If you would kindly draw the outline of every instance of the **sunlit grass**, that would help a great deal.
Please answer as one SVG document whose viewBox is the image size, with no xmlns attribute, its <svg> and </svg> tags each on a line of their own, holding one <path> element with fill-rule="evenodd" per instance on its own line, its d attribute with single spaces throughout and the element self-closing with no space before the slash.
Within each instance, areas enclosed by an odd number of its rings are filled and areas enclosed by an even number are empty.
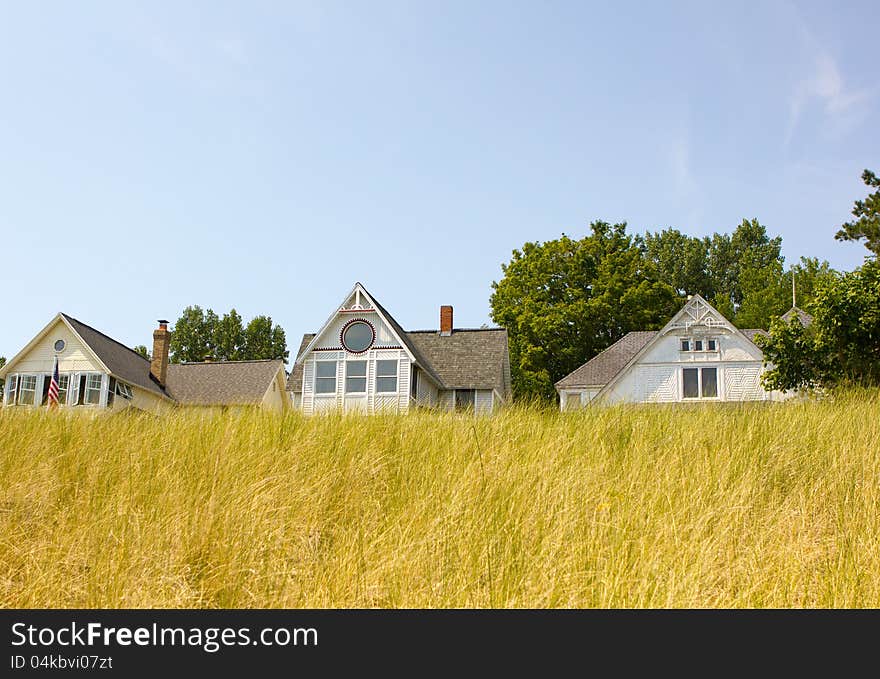
<svg viewBox="0 0 880 679">
<path fill-rule="evenodd" d="M 831 400 L 736 406 L 608 408 L 561 414 L 553 410 L 511 408 L 490 419 L 432 413 L 368 418 L 184 411 L 162 419 L 144 415 L 89 418 L 41 413 L 0 411 L 0 607 L 874 607 L 880 605 L 880 402 L 877 392 L 860 391 Z"/>
</svg>

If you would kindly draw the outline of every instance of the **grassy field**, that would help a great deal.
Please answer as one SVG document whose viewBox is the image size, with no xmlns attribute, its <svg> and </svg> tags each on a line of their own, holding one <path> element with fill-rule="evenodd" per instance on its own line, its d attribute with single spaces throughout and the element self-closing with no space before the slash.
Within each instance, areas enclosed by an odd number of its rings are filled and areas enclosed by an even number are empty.
<svg viewBox="0 0 880 679">
<path fill-rule="evenodd" d="M 880 605 L 880 398 L 876 392 L 854 392 L 829 401 L 743 406 L 610 408 L 562 414 L 551 410 L 512 408 L 493 418 L 430 414 L 362 418 L 185 411 L 170 417 L 118 416 L 93 419 L 44 413 L 0 412 L 0 607 L 875 607 Z"/>
</svg>

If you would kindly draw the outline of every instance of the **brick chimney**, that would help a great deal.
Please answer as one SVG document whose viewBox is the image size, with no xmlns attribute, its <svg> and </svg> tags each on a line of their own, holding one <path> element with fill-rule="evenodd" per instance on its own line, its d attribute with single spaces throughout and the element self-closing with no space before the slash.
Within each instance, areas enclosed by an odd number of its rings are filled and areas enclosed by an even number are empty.
<svg viewBox="0 0 880 679">
<path fill-rule="evenodd" d="M 168 320 L 158 320 L 159 328 L 154 331 L 153 336 L 153 348 L 151 364 L 151 373 L 161 386 L 165 387 L 167 373 L 167 369 L 169 358 L 169 350 L 171 333 L 167 329 Z"/>
<path fill-rule="evenodd" d="M 453 332 L 453 307 L 449 305 L 444 305 L 440 307 L 440 336 L 450 336 Z"/>
</svg>

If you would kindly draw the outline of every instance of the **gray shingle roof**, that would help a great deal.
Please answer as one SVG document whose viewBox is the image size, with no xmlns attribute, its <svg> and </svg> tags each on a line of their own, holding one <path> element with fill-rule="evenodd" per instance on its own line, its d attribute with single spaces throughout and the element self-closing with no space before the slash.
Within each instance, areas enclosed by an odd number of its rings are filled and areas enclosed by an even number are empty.
<svg viewBox="0 0 880 679">
<path fill-rule="evenodd" d="M 741 329 L 740 331 L 753 343 L 755 343 L 755 338 L 759 335 L 767 336 L 770 334 L 768 332 L 762 329 Z"/>
<path fill-rule="evenodd" d="M 434 373 L 443 388 L 496 389 L 503 398 L 509 398 L 511 390 L 507 330 L 499 328 L 486 329 L 454 329 L 451 336 L 441 336 L 437 330 L 429 330 L 406 332 L 401 330 L 402 336 L 414 350 L 417 362 Z M 303 365 L 295 364 L 288 379 L 288 389 L 297 393 L 302 390 Z M 302 340 L 298 357 L 315 334 L 305 334 Z"/>
<path fill-rule="evenodd" d="M 294 363 L 288 378 L 287 386 L 287 390 L 298 393 L 302 391 L 303 368 L 303 363 Z M 316 333 L 308 333 L 303 335 L 300 347 L 296 355 L 297 359 L 314 337 Z"/>
<path fill-rule="evenodd" d="M 124 345 L 97 330 L 66 314 L 61 314 L 83 340 L 106 366 L 112 375 L 132 385 L 137 386 L 160 396 L 169 396 L 166 392 L 150 374 L 150 361 Z"/>
<path fill-rule="evenodd" d="M 798 307 L 795 306 L 781 316 L 781 319 L 787 323 L 793 318 L 797 318 L 803 327 L 809 327 L 813 321 L 813 316 Z"/>
<path fill-rule="evenodd" d="M 596 386 L 604 386 L 653 338 L 657 335 L 658 331 L 632 331 L 565 377 L 557 382 L 556 386 L 562 388 Z"/>
<path fill-rule="evenodd" d="M 448 389 L 496 389 L 504 399 L 510 396 L 510 376 L 508 352 L 508 334 L 504 328 L 486 329 L 454 329 L 450 336 L 442 336 L 435 330 L 407 332 L 408 336 L 430 363 L 442 381 L 443 386 Z"/>
<path fill-rule="evenodd" d="M 170 395 L 182 405 L 216 405 L 220 406 L 235 405 L 250 405 L 260 403 L 270 386 L 278 371 L 283 369 L 283 363 L 280 359 L 266 360 L 169 364 L 166 382 L 166 388 Z"/>
</svg>

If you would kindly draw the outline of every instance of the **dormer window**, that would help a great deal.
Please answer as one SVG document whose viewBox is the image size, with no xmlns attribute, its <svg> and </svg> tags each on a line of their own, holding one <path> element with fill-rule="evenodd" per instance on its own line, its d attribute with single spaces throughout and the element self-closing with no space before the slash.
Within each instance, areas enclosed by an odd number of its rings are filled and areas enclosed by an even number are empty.
<svg viewBox="0 0 880 679">
<path fill-rule="evenodd" d="M 715 339 L 708 339 L 707 342 L 707 350 L 712 352 L 717 351 L 717 340 Z"/>
<path fill-rule="evenodd" d="M 686 352 L 690 351 L 690 340 L 686 338 L 681 340 L 681 350 L 682 352 Z"/>
<path fill-rule="evenodd" d="M 703 340 L 701 339 L 695 339 L 693 342 L 693 350 L 696 351 L 703 351 Z"/>
</svg>

